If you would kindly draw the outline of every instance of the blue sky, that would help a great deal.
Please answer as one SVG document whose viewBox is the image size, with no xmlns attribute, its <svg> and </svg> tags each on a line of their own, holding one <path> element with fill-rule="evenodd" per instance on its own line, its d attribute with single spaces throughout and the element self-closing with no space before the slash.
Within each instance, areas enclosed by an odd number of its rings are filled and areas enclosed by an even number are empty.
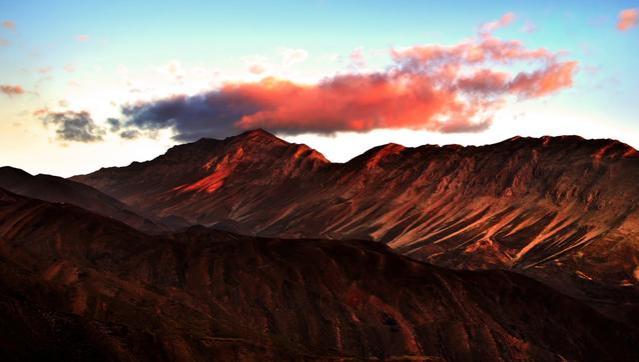
<svg viewBox="0 0 639 362">
<path fill-rule="evenodd" d="M 635 69 L 639 53 L 639 32 L 636 26 L 621 32 L 617 27 L 621 10 L 639 8 L 639 1 L 497 1 L 489 2 L 467 1 L 245 1 L 223 2 L 199 1 L 0 1 L 0 21 L 7 22 L 0 30 L 0 85 L 21 86 L 24 94 L 0 95 L 0 128 L 4 138 L 0 144 L 0 164 L 9 164 L 35 172 L 67 174 L 149 158 L 176 142 L 168 129 L 127 141 L 106 135 L 98 145 L 59 139 L 53 126 L 45 124 L 37 110 L 87 112 L 99 127 L 110 117 L 117 117 L 122 104 L 155 100 L 177 94 L 191 95 L 214 90 L 226 82 L 256 82 L 267 75 L 300 83 L 312 83 L 337 74 L 383 71 L 392 65 L 390 49 L 432 44 L 457 45 L 477 36 L 479 27 L 512 12 L 516 17 L 512 23 L 494 30 L 495 38 L 520 41 L 529 49 L 545 48 L 579 65 L 571 86 L 538 99 L 516 102 L 495 110 L 495 124 L 479 134 L 446 134 L 428 129 L 375 129 L 365 133 L 339 132 L 327 136 L 311 132 L 282 135 L 290 140 L 309 143 L 333 159 L 343 161 L 375 143 L 395 142 L 413 145 L 428 143 L 487 143 L 506 136 L 575 133 L 590 137 L 614 137 L 639 147 L 639 125 L 637 121 L 639 78 Z M 364 66 L 354 64 L 353 52 L 361 52 Z M 256 75 L 247 70 L 256 63 L 266 70 Z M 69 166 L 75 159 L 80 166 Z"/>
</svg>

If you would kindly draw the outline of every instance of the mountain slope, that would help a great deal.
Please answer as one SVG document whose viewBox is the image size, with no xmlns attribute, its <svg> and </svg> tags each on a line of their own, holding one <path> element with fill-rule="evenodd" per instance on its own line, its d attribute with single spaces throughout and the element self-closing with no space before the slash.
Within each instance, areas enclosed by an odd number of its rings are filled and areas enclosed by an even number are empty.
<svg viewBox="0 0 639 362">
<path fill-rule="evenodd" d="M 55 176 L 40 174 L 34 176 L 22 170 L 11 167 L 0 167 L 0 187 L 12 192 L 29 197 L 51 202 L 69 203 L 102 215 L 116 219 L 141 230 L 150 231 L 165 231 L 167 229 L 134 213 L 127 205 L 87 185 Z"/>
<path fill-rule="evenodd" d="M 15 195 L 0 189 L 0 315 L 7 326 L 0 331 L 0 353 L 5 361 L 47 356 L 69 359 L 142 360 L 197 360 L 224 359 L 263 360 L 361 358 L 415 358 L 429 360 L 508 360 L 519 359 L 556 360 L 572 359 L 629 360 L 638 358 L 636 333 L 602 316 L 582 304 L 528 278 L 504 271 L 465 272 L 445 270 L 395 255 L 383 244 L 361 241 L 292 240 L 253 238 L 196 227 L 167 237 L 148 236 L 121 223 L 69 205 L 52 204 Z"/>
<path fill-rule="evenodd" d="M 384 242 L 406 255 L 447 267 L 476 269 L 510 268 L 534 275 L 590 299 L 600 298 L 587 291 L 593 285 L 628 288 L 635 294 L 639 279 L 639 153 L 628 145 L 612 140 L 587 140 L 574 136 L 531 138 L 516 137 L 494 145 L 464 147 L 455 145 L 408 148 L 393 144 L 377 147 L 344 164 L 332 164 L 306 146 L 287 143 L 263 131 L 253 131 L 225 140 L 204 140 L 175 147 L 158 159 L 121 168 L 108 168 L 73 179 L 93 186 L 133 206 L 164 217 L 174 215 L 191 222 L 246 233 L 270 236 L 371 239 Z"/>
<path fill-rule="evenodd" d="M 267 195 L 265 191 L 272 187 L 290 188 L 295 189 L 300 182 L 308 181 L 314 174 L 316 170 L 329 163 L 321 154 L 305 145 L 290 144 L 261 130 L 256 130 L 223 140 L 202 139 L 194 143 L 176 146 L 151 162 L 134 163 L 125 168 L 105 168 L 94 174 L 71 179 L 91 185 L 143 211 L 163 217 L 180 216 L 193 223 L 209 223 L 211 219 L 227 216 L 227 209 L 241 203 L 246 210 L 255 205 L 262 205 Z M 220 195 L 220 199 L 209 199 L 207 195 Z M 211 202 L 218 203 L 218 208 L 211 207 Z"/>
</svg>

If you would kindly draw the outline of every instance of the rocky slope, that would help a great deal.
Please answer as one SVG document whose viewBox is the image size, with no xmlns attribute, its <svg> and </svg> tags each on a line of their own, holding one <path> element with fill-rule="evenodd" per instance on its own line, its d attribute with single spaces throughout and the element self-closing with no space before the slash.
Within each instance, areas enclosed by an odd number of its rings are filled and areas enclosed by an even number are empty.
<svg viewBox="0 0 639 362">
<path fill-rule="evenodd" d="M 224 360 L 355 359 L 370 358 L 436 360 L 637 360 L 637 333 L 602 316 L 590 308 L 531 279 L 505 271 L 450 271 L 398 256 L 382 243 L 359 241 L 289 240 L 247 237 L 195 227 L 174 235 L 150 236 L 115 221 L 66 204 L 56 204 L 25 198 L 0 189 L 0 314 L 4 327 L 0 331 L 0 359 L 17 360 L 40 358 L 74 360 Z"/>
<path fill-rule="evenodd" d="M 179 217 L 187 222 L 253 234 L 271 236 L 369 239 L 383 242 L 406 255 L 447 267 L 474 269 L 509 268 L 536 276 L 585 299 L 597 300 L 603 298 L 595 291 L 601 286 L 617 289 L 634 301 L 639 283 L 639 153 L 628 145 L 612 140 L 586 140 L 575 136 L 510 139 L 497 144 L 479 147 L 450 145 L 409 148 L 393 144 L 377 147 L 343 164 L 329 163 L 318 153 L 303 145 L 289 144 L 266 132 L 257 130 L 223 140 L 204 140 L 175 147 L 156 159 L 122 168 L 108 168 L 72 179 L 95 187 L 132 206 L 163 217 Z"/>
<path fill-rule="evenodd" d="M 5 166 L 0 168 L 0 188 L 32 198 L 53 202 L 72 204 L 102 215 L 119 220 L 141 230 L 156 232 L 167 231 L 166 227 L 138 215 L 126 205 L 112 197 L 105 194 L 87 185 L 55 176 L 40 174 L 34 176 L 20 169 Z"/>
</svg>

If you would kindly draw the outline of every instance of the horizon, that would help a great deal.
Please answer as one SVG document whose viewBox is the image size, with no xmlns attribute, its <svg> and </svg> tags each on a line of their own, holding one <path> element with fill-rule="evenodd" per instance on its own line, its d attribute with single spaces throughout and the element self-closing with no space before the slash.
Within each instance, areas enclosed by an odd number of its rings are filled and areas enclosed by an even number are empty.
<svg viewBox="0 0 639 362">
<path fill-rule="evenodd" d="M 75 176 L 81 176 L 93 173 L 106 168 L 116 167 L 117 168 L 124 168 L 136 163 L 142 163 L 152 161 L 165 154 L 173 147 L 199 142 L 203 140 L 222 141 L 257 131 L 263 131 L 269 135 L 291 144 L 305 145 L 318 152 L 327 159 L 330 164 L 346 164 L 374 149 L 389 145 L 397 145 L 407 149 L 431 146 L 442 148 L 450 146 L 473 147 L 479 148 L 492 146 L 509 141 L 515 141 L 521 139 L 527 139 L 540 140 L 546 138 L 564 138 L 576 137 L 586 142 L 591 141 L 608 141 L 619 142 L 632 148 L 637 151 L 636 147 L 612 138 L 587 138 L 577 135 L 560 135 L 556 136 L 546 135 L 537 137 L 531 136 L 515 136 L 495 142 L 491 143 L 472 145 L 464 145 L 453 143 L 436 144 L 428 143 L 412 146 L 408 146 L 392 142 L 375 145 L 348 159 L 343 161 L 334 161 L 329 158 L 322 152 L 304 143 L 299 143 L 291 142 L 268 131 L 261 128 L 255 128 L 257 129 L 247 130 L 241 133 L 221 138 L 217 138 L 203 137 L 197 140 L 173 145 L 163 152 L 145 160 L 133 161 L 129 163 L 117 166 L 100 166 L 85 173 L 81 173 L 61 176 L 63 175 L 48 174 L 41 172 L 31 172 L 16 166 L 10 165 L 0 165 L 0 168 L 10 168 L 29 173 L 31 175 L 49 175 L 67 178 L 71 178 Z"/>
<path fill-rule="evenodd" d="M 0 1 L 0 65 L 0 166 L 13 166 L 34 174 L 41 173 L 68 177 L 98 169 L 154 159 L 171 147 L 203 137 L 219 139 L 260 127 L 289 142 L 304 144 L 320 152 L 332 162 L 343 163 L 377 146 L 393 142 L 409 148 L 428 144 L 491 145 L 517 136 L 528 137 L 575 135 L 588 139 L 614 139 L 639 149 L 639 126 L 636 121 L 638 80 L 633 59 L 639 56 L 638 1 L 524 4 L 498 1 L 483 5 L 464 0 L 453 4 L 369 3 L 365 9 L 356 2 L 341 3 L 330 1 L 284 2 L 271 6 L 252 1 L 230 4 L 204 4 L 197 1 L 155 4 L 151 12 L 144 7 L 149 4 L 24 1 L 20 3 Z"/>
</svg>

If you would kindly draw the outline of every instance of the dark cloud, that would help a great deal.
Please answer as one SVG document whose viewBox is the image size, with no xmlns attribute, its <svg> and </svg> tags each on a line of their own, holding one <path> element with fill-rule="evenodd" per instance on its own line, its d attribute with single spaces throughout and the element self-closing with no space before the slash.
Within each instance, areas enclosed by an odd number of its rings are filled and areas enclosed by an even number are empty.
<svg viewBox="0 0 639 362">
<path fill-rule="evenodd" d="M 133 130 L 126 130 L 121 132 L 120 135 L 121 138 L 129 140 L 134 139 L 135 139 L 141 136 L 141 133 L 137 130 Z"/>
<path fill-rule="evenodd" d="M 71 141 L 87 143 L 101 141 L 105 133 L 104 129 L 96 125 L 88 112 L 84 111 L 80 112 L 67 111 L 65 112 L 56 112 L 46 113 L 41 120 L 47 125 L 52 125 L 56 127 L 56 132 L 58 139 L 66 141 Z"/>
<path fill-rule="evenodd" d="M 119 131 L 121 127 L 121 121 L 115 118 L 108 118 L 107 121 L 108 126 L 109 124 L 109 128 L 110 132 L 117 132 Z"/>
<path fill-rule="evenodd" d="M 434 45 L 418 46 L 392 51 L 393 64 L 383 72 L 344 74 L 325 79 L 314 85 L 304 85 L 280 79 L 268 78 L 256 83 L 232 83 L 215 90 L 193 96 L 178 95 L 156 101 L 123 106 L 124 125 L 142 130 L 174 129 L 178 140 L 190 141 L 203 137 L 222 137 L 248 129 L 261 128 L 286 134 L 317 133 L 329 134 L 340 131 L 366 132 L 375 129 L 422 129 L 438 132 L 482 132 L 492 124 L 492 115 L 510 99 L 518 100 L 544 96 L 572 86 L 573 76 L 578 68 L 575 61 L 559 61 L 560 55 L 544 49 L 528 49 L 520 41 L 505 41 L 493 37 L 488 33 L 483 33 L 480 37 L 449 47 Z M 507 15 L 489 29 L 512 22 L 513 15 Z M 508 68 L 519 70 L 515 72 L 494 70 Z"/>
<path fill-rule="evenodd" d="M 176 139 L 186 141 L 194 140 L 204 136 L 213 137 L 223 137 L 236 132 L 235 122 L 244 116 L 257 112 L 262 109 L 261 105 L 248 99 L 242 95 L 231 92 L 215 91 L 193 96 L 175 96 L 154 102 L 123 106 L 122 112 L 128 118 L 127 126 L 132 126 L 144 130 L 155 130 L 165 128 L 173 128 L 177 131 Z"/>
</svg>

